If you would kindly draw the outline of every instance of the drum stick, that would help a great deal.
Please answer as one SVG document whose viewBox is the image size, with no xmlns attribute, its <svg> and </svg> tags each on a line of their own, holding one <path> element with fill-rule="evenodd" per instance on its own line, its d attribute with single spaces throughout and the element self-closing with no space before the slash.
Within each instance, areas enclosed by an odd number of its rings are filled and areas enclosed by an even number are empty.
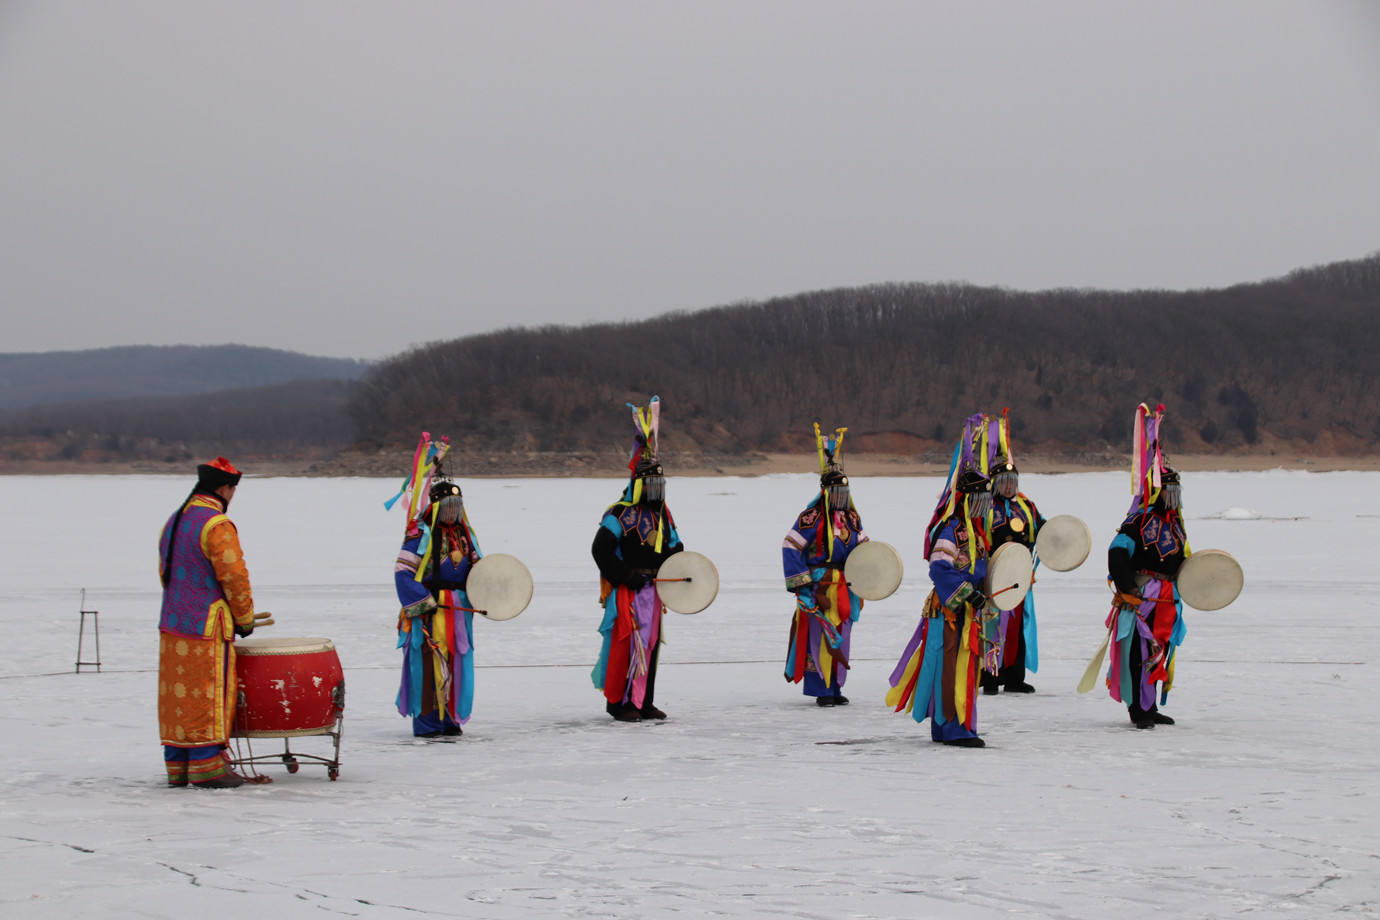
<svg viewBox="0 0 1380 920">
<path fill-rule="evenodd" d="M 651 580 L 654 582 L 692 582 L 692 577 L 683 577 L 681 578 L 655 578 Z"/>
<path fill-rule="evenodd" d="M 487 616 L 489 611 L 475 608 L 471 608 L 459 606 L 445 605 L 437 605 L 439 609 L 449 609 L 476 613 Z"/>
<path fill-rule="evenodd" d="M 1002 594 L 1019 587 L 1019 583 L 1014 583 L 1011 585 L 992 593 L 989 597 L 989 599 L 993 599 Z"/>
<path fill-rule="evenodd" d="M 253 625 L 255 629 L 268 626 L 274 625 L 275 622 L 271 615 L 263 617 L 258 617 L 257 615 Z"/>
<path fill-rule="evenodd" d="M 271 619 L 273 615 L 272 613 L 265 611 L 257 612 L 254 615 L 255 621 Z"/>
</svg>

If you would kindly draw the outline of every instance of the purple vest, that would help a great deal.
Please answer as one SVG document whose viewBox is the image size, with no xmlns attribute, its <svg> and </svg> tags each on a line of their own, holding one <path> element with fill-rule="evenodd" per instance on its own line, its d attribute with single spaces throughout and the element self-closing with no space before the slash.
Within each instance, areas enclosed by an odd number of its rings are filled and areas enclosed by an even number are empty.
<svg viewBox="0 0 1380 920">
<path fill-rule="evenodd" d="M 202 537 L 208 525 L 225 515 L 219 510 L 194 499 L 186 508 L 179 521 L 168 572 L 168 585 L 164 588 L 159 631 L 199 638 L 209 635 L 214 622 L 210 620 L 211 607 L 219 602 L 223 609 L 228 609 L 224 593 L 209 559 L 202 550 Z M 173 521 L 171 516 L 162 532 L 159 545 L 160 563 L 167 558 L 168 541 Z"/>
</svg>

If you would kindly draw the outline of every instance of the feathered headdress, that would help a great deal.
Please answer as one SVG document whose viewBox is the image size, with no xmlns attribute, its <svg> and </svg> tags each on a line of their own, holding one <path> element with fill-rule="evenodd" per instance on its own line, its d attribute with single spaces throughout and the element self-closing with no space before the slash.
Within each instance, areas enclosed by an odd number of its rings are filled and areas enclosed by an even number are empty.
<svg viewBox="0 0 1380 920">
<path fill-rule="evenodd" d="M 822 511 L 829 510 L 827 494 L 830 486 L 848 486 L 848 480 L 844 472 L 841 454 L 846 427 L 836 428 L 833 435 L 824 435 L 817 420 L 813 425 L 816 440 L 820 469 L 820 495 L 817 501 Z M 822 513 L 820 517 L 820 526 L 827 536 L 821 545 L 827 543 L 827 558 L 832 558 L 834 529 L 826 519 L 830 515 Z M 855 507 L 850 493 L 849 500 L 849 509 Z"/>
<path fill-rule="evenodd" d="M 999 465 L 1007 463 L 1014 465 L 1014 461 L 1010 444 L 1010 434 L 1009 407 L 1003 407 L 1000 419 L 989 419 L 988 424 L 988 440 L 990 447 L 991 462 L 988 470 L 995 470 Z M 991 430 L 994 426 L 997 430 L 994 438 Z"/>
<path fill-rule="evenodd" d="M 653 395 L 647 407 L 638 407 L 628 402 L 627 407 L 632 410 L 635 438 L 628 465 L 630 476 L 628 499 L 633 503 L 640 502 L 642 487 L 641 479 L 649 475 L 663 475 L 658 459 L 659 437 L 659 419 L 660 397 Z"/>
<path fill-rule="evenodd" d="M 407 500 L 401 505 L 406 515 L 405 533 L 408 539 L 421 535 L 418 554 L 425 557 L 429 549 L 440 501 L 433 500 L 433 485 L 446 480 L 441 464 L 450 449 L 449 440 L 444 435 L 434 440 L 428 432 L 422 432 L 413 459 L 410 471 L 397 494 L 384 502 L 385 509 L 390 510 L 403 498 Z M 467 511 L 462 507 L 462 522 L 477 552 L 478 544 L 468 520 Z M 420 582 L 425 572 L 425 566 L 419 566 L 415 578 Z M 455 487 L 455 495 L 460 490 Z"/>
<path fill-rule="evenodd" d="M 645 408 L 627 404 L 632 411 L 635 433 L 634 445 L 630 455 L 628 466 L 630 479 L 620 500 L 607 510 L 606 514 L 621 506 L 639 504 L 643 496 L 643 479 L 649 476 L 664 476 L 658 457 L 660 399 L 654 395 Z M 674 521 L 664 501 L 658 511 L 655 532 L 649 543 L 656 552 L 660 552 L 664 544 L 667 528 L 674 528 Z"/>
<path fill-rule="evenodd" d="M 820 424 L 816 421 L 813 425 L 816 438 L 821 475 L 822 479 L 831 474 L 843 475 L 843 466 L 841 458 L 841 453 L 846 427 L 837 428 L 833 435 L 826 436 L 821 431 Z"/>
<path fill-rule="evenodd" d="M 1160 438 L 1160 429 L 1165 410 L 1164 404 L 1158 404 L 1153 411 L 1143 402 L 1136 409 L 1133 429 L 1132 474 L 1132 488 L 1133 500 L 1128 511 L 1128 515 L 1147 509 L 1154 504 L 1159 497 L 1165 475 L 1173 472 L 1162 449 Z"/>
<path fill-rule="evenodd" d="M 967 509 L 960 497 L 973 488 L 975 484 L 987 481 L 992 464 L 996 457 L 996 448 L 989 434 L 988 416 L 978 412 L 966 420 L 964 431 L 954 450 L 947 480 L 926 533 L 923 553 L 928 559 L 936 532 L 941 522 L 954 515 L 961 507 L 966 519 Z"/>
<path fill-rule="evenodd" d="M 415 532 L 419 514 L 428 498 L 432 482 L 439 472 L 441 462 L 450 449 L 449 440 L 444 435 L 434 440 L 428 432 L 422 432 L 417 446 L 409 472 L 398 493 L 383 503 L 386 510 L 391 510 L 403 497 L 408 499 L 403 505 L 406 516 L 408 533 Z"/>
</svg>

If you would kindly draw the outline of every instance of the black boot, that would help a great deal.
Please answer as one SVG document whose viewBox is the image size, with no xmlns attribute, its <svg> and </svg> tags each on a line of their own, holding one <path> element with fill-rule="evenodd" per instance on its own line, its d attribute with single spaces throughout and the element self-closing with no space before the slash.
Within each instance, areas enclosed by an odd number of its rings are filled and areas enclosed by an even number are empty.
<svg viewBox="0 0 1380 920">
<path fill-rule="evenodd" d="M 639 710 L 630 703 L 617 704 L 609 703 L 606 706 L 606 710 L 615 720 L 627 722 L 635 722 L 640 721 L 642 717 Z"/>
<path fill-rule="evenodd" d="M 961 738 L 943 741 L 942 743 L 949 746 L 954 746 L 970 748 L 981 748 L 985 747 L 985 741 L 979 737 L 970 737 L 968 738 Z"/>
</svg>

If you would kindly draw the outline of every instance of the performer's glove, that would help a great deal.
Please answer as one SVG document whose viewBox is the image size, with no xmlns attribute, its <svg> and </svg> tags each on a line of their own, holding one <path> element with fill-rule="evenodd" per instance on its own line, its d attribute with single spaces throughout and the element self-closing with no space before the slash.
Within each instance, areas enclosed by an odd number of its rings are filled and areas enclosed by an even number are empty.
<svg viewBox="0 0 1380 920">
<path fill-rule="evenodd" d="M 1131 593 L 1122 591 L 1118 591 L 1115 596 L 1116 603 L 1121 606 L 1135 608 L 1139 608 L 1144 601 L 1141 596 Z"/>
<path fill-rule="evenodd" d="M 234 632 L 237 637 L 244 638 L 250 636 L 254 630 L 254 626 L 252 625 L 246 626 L 234 625 Z"/>
<path fill-rule="evenodd" d="M 648 584 L 650 580 L 649 576 L 642 572 L 633 571 L 628 574 L 623 583 L 629 588 L 635 591 L 639 590 Z"/>
</svg>

